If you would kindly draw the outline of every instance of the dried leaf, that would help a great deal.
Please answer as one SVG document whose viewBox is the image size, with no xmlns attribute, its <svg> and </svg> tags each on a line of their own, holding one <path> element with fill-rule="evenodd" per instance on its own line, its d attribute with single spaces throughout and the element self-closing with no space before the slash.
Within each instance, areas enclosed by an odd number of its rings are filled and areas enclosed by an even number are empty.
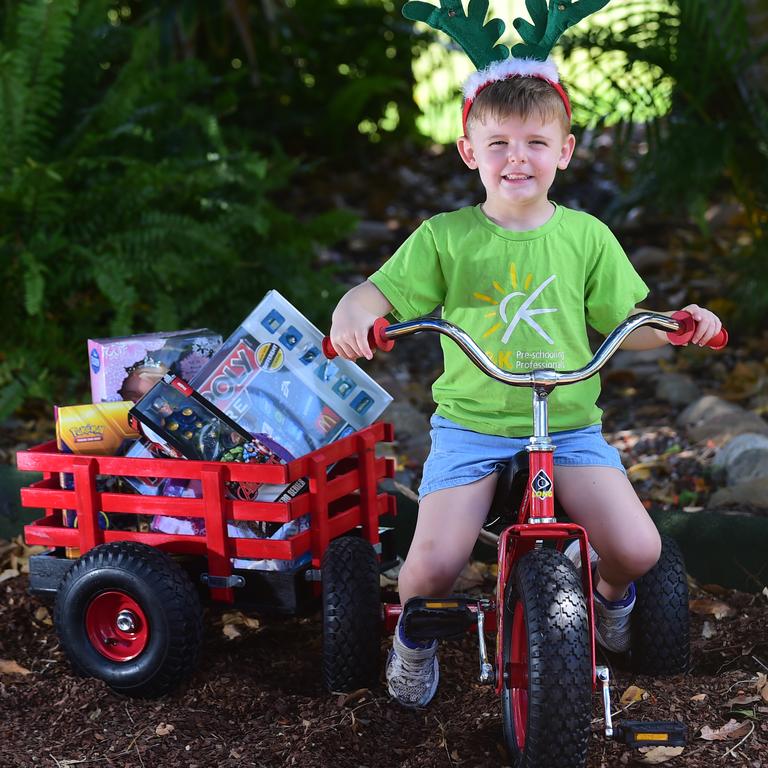
<svg viewBox="0 0 768 768">
<path fill-rule="evenodd" d="M 259 629 L 261 625 L 258 619 L 248 616 L 240 611 L 229 611 L 222 614 L 222 623 L 226 625 L 228 624 L 246 627 L 250 629 Z"/>
<path fill-rule="evenodd" d="M 750 724 L 747 722 L 740 723 L 734 719 L 730 719 L 727 723 L 717 729 L 713 729 L 709 726 L 705 726 L 701 729 L 700 738 L 710 741 L 718 740 L 737 739 L 743 737 L 750 731 Z"/>
<path fill-rule="evenodd" d="M 0 659 L 0 674 L 16 674 L 27 675 L 32 673 L 27 669 L 21 666 L 15 661 L 5 660 Z"/>
<path fill-rule="evenodd" d="M 764 673 L 758 673 L 756 685 L 756 689 L 763 701 L 768 702 L 768 676 Z"/>
<path fill-rule="evenodd" d="M 237 628 L 232 624 L 225 624 L 222 628 L 222 632 L 226 638 L 231 640 L 241 636 L 241 634 Z"/>
<path fill-rule="evenodd" d="M 689 602 L 690 611 L 702 615 L 712 615 L 715 619 L 719 620 L 726 617 L 730 617 L 736 615 L 736 610 L 722 601 L 707 599 L 694 599 Z"/>
<path fill-rule="evenodd" d="M 20 575 L 20 573 L 17 569 L 9 568 L 4 570 L 0 574 L 0 583 L 5 581 L 16 577 Z"/>
<path fill-rule="evenodd" d="M 742 706 L 751 704 L 761 700 L 760 696 L 753 695 L 741 693 L 727 702 L 727 707 L 738 706 Z"/>
<path fill-rule="evenodd" d="M 634 685 L 630 685 L 620 697 L 620 704 L 623 706 L 627 706 L 632 703 L 647 699 L 649 695 L 647 691 Z"/>
<path fill-rule="evenodd" d="M 370 693 L 370 688 L 361 688 L 352 692 L 340 695 L 337 701 L 337 705 L 340 707 L 347 706 L 360 700 Z"/>
<path fill-rule="evenodd" d="M 36 620 L 42 623 L 47 625 L 52 626 L 52 621 L 49 610 L 45 606 L 41 606 L 36 609 L 34 616 Z"/>
<path fill-rule="evenodd" d="M 712 623 L 708 621 L 704 621 L 702 628 L 702 637 L 705 639 L 710 639 L 716 635 L 716 631 Z"/>
<path fill-rule="evenodd" d="M 635 762 L 642 764 L 660 764 L 680 755 L 684 751 L 684 747 L 680 746 L 676 747 L 660 746 L 649 748 L 642 748 L 639 750 L 642 754 L 635 757 Z"/>
<path fill-rule="evenodd" d="M 171 724 L 162 722 L 156 726 L 155 731 L 155 735 L 160 736 L 164 736 L 168 735 L 175 730 L 175 726 Z"/>
<path fill-rule="evenodd" d="M 704 702 L 707 698 L 708 695 L 705 693 L 701 693 L 695 695 L 690 698 L 690 701 L 697 703 Z"/>
</svg>

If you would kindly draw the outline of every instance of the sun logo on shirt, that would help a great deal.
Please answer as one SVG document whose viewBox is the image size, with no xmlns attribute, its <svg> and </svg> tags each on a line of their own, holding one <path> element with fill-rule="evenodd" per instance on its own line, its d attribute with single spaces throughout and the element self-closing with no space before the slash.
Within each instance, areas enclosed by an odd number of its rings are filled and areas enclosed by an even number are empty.
<svg viewBox="0 0 768 768">
<path fill-rule="evenodd" d="M 522 282 L 523 290 L 519 290 L 520 285 L 516 265 L 513 261 L 509 268 L 509 276 L 512 290 L 508 291 L 497 281 L 493 280 L 491 294 L 495 292 L 502 298 L 497 300 L 494 296 L 477 292 L 473 294 L 475 298 L 495 306 L 496 310 L 486 313 L 486 317 L 498 320 L 483 334 L 483 338 L 487 338 L 506 325 L 501 341 L 505 345 L 521 321 L 525 323 L 550 344 L 554 344 L 553 340 L 539 324 L 534 320 L 534 316 L 559 311 L 555 307 L 531 308 L 532 304 L 538 299 L 547 286 L 557 277 L 553 274 L 527 295 L 533 281 L 533 275 L 529 273 Z M 517 304 L 518 297 L 526 297 L 516 309 L 509 304 Z"/>
</svg>

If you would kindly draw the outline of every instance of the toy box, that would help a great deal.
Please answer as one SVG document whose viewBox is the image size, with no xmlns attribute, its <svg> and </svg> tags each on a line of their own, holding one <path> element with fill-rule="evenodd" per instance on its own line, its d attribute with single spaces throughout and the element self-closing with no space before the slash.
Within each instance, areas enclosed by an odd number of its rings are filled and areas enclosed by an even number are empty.
<svg viewBox="0 0 768 768">
<path fill-rule="evenodd" d="M 284 524 L 265 523 L 256 521 L 228 521 L 227 526 L 228 535 L 235 537 L 285 539 L 307 530 L 309 526 L 308 515 Z M 151 478 L 125 477 L 124 479 L 140 493 L 144 495 L 200 498 L 202 494 L 200 481 L 163 477 Z M 175 517 L 154 515 L 149 526 L 152 531 L 175 535 L 185 535 L 206 536 L 205 520 L 189 517 Z M 254 570 L 289 570 L 301 564 L 308 556 L 292 560 L 267 559 L 255 560 L 233 558 L 233 567 Z M 140 439 L 133 443 L 126 453 L 126 457 L 141 458 L 153 458 L 159 453 L 148 443 Z M 274 496 L 276 499 L 283 487 L 264 484 L 260 489 L 263 497 Z M 296 493 L 304 488 L 304 480 L 294 483 Z"/>
<path fill-rule="evenodd" d="M 129 421 L 129 411 L 133 404 L 129 402 L 110 402 L 112 403 L 90 404 L 55 407 L 54 412 L 57 448 L 61 453 L 98 455 L 120 455 L 139 435 Z M 63 510 L 63 524 L 67 527 L 77 527 L 77 516 L 75 510 Z M 74 487 L 74 479 L 70 473 L 61 473 L 60 478 L 61 487 L 70 490 Z M 112 528 L 112 522 L 109 516 L 100 511 L 98 519 L 101 529 Z M 119 523 L 131 527 L 136 525 L 136 520 L 130 516 L 118 514 Z M 96 481 L 99 491 L 116 490 L 100 478 Z M 67 557 L 79 557 L 79 552 L 74 548 L 68 548 Z"/>
<path fill-rule="evenodd" d="M 115 402 L 57 407 L 54 410 L 57 446 L 60 452 L 80 454 L 117 455 L 126 442 L 138 438 L 138 432 L 129 422 L 129 412 L 133 402 Z"/>
<path fill-rule="evenodd" d="M 130 416 L 136 420 L 138 428 L 153 448 L 170 457 L 207 461 L 281 464 L 294 458 L 267 436 L 250 434 L 209 402 L 183 380 L 172 374 L 166 374 L 130 411 Z M 230 482 L 229 489 L 234 497 L 246 500 L 281 500 L 294 497 L 306 484 L 303 480 L 300 488 L 295 483 L 285 490 L 263 484 Z"/>
<path fill-rule="evenodd" d="M 222 337 L 206 328 L 166 333 L 158 333 L 106 339 L 92 339 L 88 341 L 89 362 L 92 400 L 96 403 L 131 400 L 135 402 L 153 386 L 167 371 L 189 380 L 195 376 L 221 343 Z"/>
<path fill-rule="evenodd" d="M 339 359 L 328 361 L 321 352 L 323 334 L 276 291 L 271 290 L 191 381 L 192 386 L 246 430 L 267 435 L 291 454 L 298 457 L 370 424 L 378 418 L 393 398 L 354 363 Z"/>
</svg>

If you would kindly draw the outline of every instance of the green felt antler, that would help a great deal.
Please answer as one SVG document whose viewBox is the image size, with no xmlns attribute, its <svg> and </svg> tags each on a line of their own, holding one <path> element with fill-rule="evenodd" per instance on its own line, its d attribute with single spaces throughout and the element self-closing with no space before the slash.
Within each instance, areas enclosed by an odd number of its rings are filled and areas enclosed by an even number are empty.
<svg viewBox="0 0 768 768">
<path fill-rule="evenodd" d="M 495 45 L 505 30 L 505 23 L 500 19 L 494 18 L 485 23 L 489 5 L 488 0 L 470 0 L 467 11 L 465 15 L 461 0 L 440 0 L 440 7 L 417 0 L 412 0 L 405 3 L 402 12 L 409 20 L 426 22 L 430 26 L 446 33 L 465 51 L 477 69 L 481 70 L 494 61 L 502 61 L 509 57 L 510 50 L 505 44 Z"/>
<path fill-rule="evenodd" d="M 512 55 L 518 58 L 528 58 L 545 61 L 558 39 L 566 29 L 576 24 L 584 18 L 607 5 L 610 0 L 550 0 L 548 9 L 546 0 L 526 0 L 526 6 L 534 24 L 518 17 L 513 21 L 513 25 L 525 42 L 512 46 Z"/>
</svg>

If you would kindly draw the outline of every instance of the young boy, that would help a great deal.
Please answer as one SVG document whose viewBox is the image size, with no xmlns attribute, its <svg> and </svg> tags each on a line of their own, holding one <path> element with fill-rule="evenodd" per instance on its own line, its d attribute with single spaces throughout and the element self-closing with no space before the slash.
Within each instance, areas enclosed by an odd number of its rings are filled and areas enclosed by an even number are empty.
<svg viewBox="0 0 768 768">
<path fill-rule="evenodd" d="M 343 296 L 333 314 L 330 340 L 343 358 L 372 357 L 366 334 L 376 318 L 393 312 L 401 321 L 425 314 L 442 304 L 444 318 L 465 329 L 500 367 L 520 371 L 536 367 L 576 369 L 592 358 L 585 328 L 588 324 L 605 335 L 628 316 L 648 291 L 608 228 L 588 214 L 563 208 L 547 198 L 557 171 L 567 169 L 575 147 L 565 93 L 540 76 L 513 76 L 485 85 L 465 108 L 465 134 L 457 140 L 459 154 L 470 169 L 478 171 L 486 194 L 483 204 L 437 215 L 422 224 L 378 272 Z M 432 420 L 432 448 L 424 467 L 416 532 L 398 580 L 402 605 L 413 596 L 446 596 L 469 557 L 492 500 L 499 468 L 526 444 L 531 431 L 530 391 L 495 382 L 476 369 L 450 340 L 443 341 L 445 371 L 432 387 L 437 408 Z M 661 539 L 627 478 L 616 450 L 605 441 L 600 432 L 599 377 L 555 390 L 551 396 L 550 425 L 559 501 L 572 519 L 584 527 L 599 558 L 594 575 L 597 641 L 618 653 L 629 646 L 629 614 L 636 600 L 633 582 L 657 563 Z M 438 680 L 437 641 L 422 646 L 406 637 L 398 622 L 386 670 L 389 691 L 402 705 L 425 706 L 435 694 Z M 692 343 L 703 344 L 721 330 L 716 315 L 693 304 L 685 307 L 698 323 Z M 633 334 L 624 347 L 648 350 L 668 342 L 665 333 L 644 326 Z"/>
</svg>

